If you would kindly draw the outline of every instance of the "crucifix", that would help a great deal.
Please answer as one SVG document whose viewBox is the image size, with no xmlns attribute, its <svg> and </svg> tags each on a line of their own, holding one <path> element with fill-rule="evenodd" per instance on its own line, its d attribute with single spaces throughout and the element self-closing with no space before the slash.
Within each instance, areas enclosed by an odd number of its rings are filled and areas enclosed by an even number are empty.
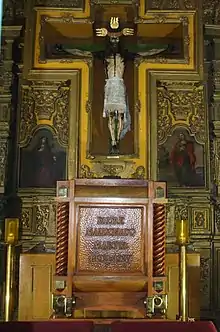
<svg viewBox="0 0 220 332">
<path fill-rule="evenodd" d="M 96 28 L 96 35 L 99 37 L 104 37 L 108 39 L 109 48 L 105 55 L 106 69 L 106 78 L 104 92 L 104 96 L 103 117 L 108 119 L 108 126 L 111 138 L 111 154 L 120 154 L 119 143 L 130 129 L 131 119 L 125 83 L 123 78 L 125 67 L 126 58 L 129 54 L 133 53 L 133 56 L 145 56 L 151 54 L 157 54 L 163 51 L 165 47 L 153 48 L 149 45 L 145 45 L 145 50 L 142 45 L 142 50 L 138 50 L 138 46 L 134 52 L 130 51 L 128 45 L 123 46 L 121 38 L 134 35 L 134 29 L 128 27 L 120 28 L 119 17 L 111 17 L 109 25 L 111 29 L 103 28 Z"/>
<path fill-rule="evenodd" d="M 135 27 L 130 27 L 126 26 L 120 21 L 119 17 L 111 17 L 109 21 L 105 27 L 94 28 L 94 32 L 95 36 L 103 40 L 103 42 L 97 43 L 88 44 L 72 45 L 62 45 L 62 50 L 75 56 L 89 57 L 102 59 L 104 65 L 105 77 L 105 81 L 103 89 L 104 99 L 102 107 L 102 117 L 107 119 L 110 139 L 110 150 L 105 154 L 117 155 L 121 155 L 120 147 L 120 143 L 128 132 L 131 130 L 131 118 L 128 94 L 124 78 L 127 61 L 139 57 L 143 58 L 159 54 L 160 53 L 167 49 L 168 45 L 160 44 L 150 44 L 140 39 L 136 38 L 133 39 L 129 38 L 135 35 Z M 95 94 L 93 98 L 96 98 Z"/>
<path fill-rule="evenodd" d="M 111 154 L 119 154 L 119 142 L 130 129 L 130 124 L 131 120 L 126 94 L 126 88 L 123 77 L 124 73 L 124 60 L 122 52 L 120 49 L 120 37 L 125 36 L 134 35 L 134 29 L 130 28 L 126 28 L 118 31 L 119 27 L 119 17 L 111 17 L 110 22 L 110 27 L 112 31 L 109 31 L 105 28 L 100 28 L 96 29 L 96 35 L 100 37 L 109 37 L 110 48 L 111 50 L 109 56 L 108 54 L 105 60 L 107 69 L 106 74 L 106 79 L 104 91 L 104 96 L 103 117 L 108 119 L 108 127 L 110 132 L 111 140 Z"/>
</svg>

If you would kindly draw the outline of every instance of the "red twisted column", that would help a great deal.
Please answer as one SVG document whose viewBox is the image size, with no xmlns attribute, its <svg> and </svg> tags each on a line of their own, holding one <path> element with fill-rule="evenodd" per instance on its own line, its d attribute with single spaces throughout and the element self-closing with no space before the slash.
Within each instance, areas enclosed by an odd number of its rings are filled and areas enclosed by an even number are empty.
<svg viewBox="0 0 220 332">
<path fill-rule="evenodd" d="M 67 274 L 68 254 L 68 238 L 69 216 L 69 203 L 63 202 L 65 203 L 58 203 L 57 208 L 57 236 L 56 257 L 56 275 L 61 276 L 63 276 Z"/>
<path fill-rule="evenodd" d="M 153 230 L 153 273 L 155 277 L 158 276 L 164 276 L 165 274 L 165 236 L 166 238 L 165 229 L 166 214 L 165 205 L 163 204 L 154 204 L 154 209 Z"/>
</svg>

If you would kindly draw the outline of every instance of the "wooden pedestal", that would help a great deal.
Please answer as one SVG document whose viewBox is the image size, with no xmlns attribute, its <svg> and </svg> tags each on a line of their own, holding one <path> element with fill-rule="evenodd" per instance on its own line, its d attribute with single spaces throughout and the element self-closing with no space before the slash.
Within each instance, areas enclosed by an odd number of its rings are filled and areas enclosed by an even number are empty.
<svg viewBox="0 0 220 332">
<path fill-rule="evenodd" d="M 74 316 L 79 310 L 91 316 L 93 311 L 133 312 L 133 317 L 142 318 L 146 316 L 146 307 L 144 303 L 146 297 L 150 298 L 158 294 L 165 294 L 165 217 L 166 189 L 165 183 L 137 180 L 84 179 L 78 179 L 71 181 L 57 182 L 57 242 L 55 288 L 55 296 L 63 295 L 67 298 L 74 298 L 75 302 L 74 309 Z"/>
</svg>

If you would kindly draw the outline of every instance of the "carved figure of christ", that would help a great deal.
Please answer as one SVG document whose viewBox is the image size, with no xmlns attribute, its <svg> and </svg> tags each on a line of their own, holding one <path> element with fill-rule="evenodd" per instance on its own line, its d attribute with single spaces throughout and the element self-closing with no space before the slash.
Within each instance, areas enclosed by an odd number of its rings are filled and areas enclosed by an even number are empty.
<svg viewBox="0 0 220 332">
<path fill-rule="evenodd" d="M 111 17 L 110 22 L 110 27 L 113 32 L 109 31 L 105 28 L 100 28 L 96 29 L 96 35 L 100 37 L 104 37 L 108 36 L 109 40 L 110 48 L 110 54 L 106 56 L 105 61 L 107 65 L 107 76 L 105 81 L 104 96 L 103 117 L 108 119 L 108 127 L 110 132 L 111 138 L 111 147 L 110 154 L 119 154 L 119 142 L 122 137 L 130 130 L 130 114 L 126 96 L 126 89 L 123 76 L 124 76 L 124 62 L 123 55 L 120 49 L 120 38 L 123 34 L 125 36 L 134 34 L 134 29 L 129 28 L 125 28 L 121 31 L 114 32 L 114 30 L 119 30 L 119 17 Z"/>
<path fill-rule="evenodd" d="M 109 42 L 109 48 L 110 52 L 106 54 L 105 59 L 107 66 L 107 77 L 105 81 L 104 97 L 103 118 L 108 117 L 108 126 L 111 137 L 111 149 L 110 154 L 120 154 L 119 145 L 120 140 L 125 136 L 128 131 L 130 131 L 131 119 L 128 101 L 127 103 L 126 88 L 125 83 L 123 78 L 124 74 L 126 55 L 125 49 L 121 48 L 121 37 L 132 36 L 134 35 L 134 28 L 125 27 L 120 31 L 119 18 L 117 17 L 111 17 L 109 26 L 110 26 L 111 31 L 105 28 L 100 28 L 96 29 L 96 35 L 100 37 L 107 37 Z M 143 55 L 146 53 L 139 51 L 139 55 Z M 154 49 L 154 53 L 158 53 L 158 49 L 155 51 Z"/>
<path fill-rule="evenodd" d="M 133 61 L 135 57 L 142 57 L 155 55 L 160 53 L 166 49 L 167 45 L 150 44 L 138 41 L 136 37 L 131 38 L 135 33 L 133 28 L 125 27 L 121 30 L 119 18 L 115 17 L 111 17 L 109 24 L 109 28 L 101 28 L 95 29 L 96 41 L 101 41 L 88 45 L 72 45 L 70 46 L 64 45 L 63 49 L 70 54 L 76 56 L 89 57 L 93 57 L 93 82 L 92 87 L 93 91 L 91 125 L 91 134 L 89 148 L 90 155 L 126 154 L 130 155 L 134 153 L 133 113 L 134 103 L 134 70 Z M 109 136 L 110 146 L 110 150 L 108 144 L 108 139 L 105 138 Z"/>
</svg>

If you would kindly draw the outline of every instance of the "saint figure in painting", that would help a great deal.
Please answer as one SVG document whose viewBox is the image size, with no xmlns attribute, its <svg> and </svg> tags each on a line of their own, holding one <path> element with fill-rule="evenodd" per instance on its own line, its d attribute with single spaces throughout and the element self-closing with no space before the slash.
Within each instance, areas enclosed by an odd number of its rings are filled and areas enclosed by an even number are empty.
<svg viewBox="0 0 220 332">
<path fill-rule="evenodd" d="M 196 159 L 193 142 L 188 140 L 187 139 L 184 133 L 180 133 L 179 136 L 178 140 L 173 148 L 171 152 L 170 159 L 177 179 L 179 184 L 182 186 L 191 186 L 195 183 L 196 179 L 197 178 L 195 169 L 196 163 Z"/>
<path fill-rule="evenodd" d="M 24 147 L 20 150 L 20 182 L 19 184 L 20 188 L 54 188 L 56 185 L 56 181 L 60 180 L 64 180 L 66 175 L 66 153 L 64 149 L 56 143 L 51 133 L 44 129 L 38 132 L 33 138 L 28 146 Z"/>
<path fill-rule="evenodd" d="M 39 144 L 36 149 L 33 155 L 33 169 L 34 179 L 33 179 L 35 188 L 36 187 L 53 187 L 55 183 L 56 179 L 55 178 L 55 174 L 54 170 L 56 162 L 56 156 L 53 154 L 49 145 L 48 139 L 45 137 L 41 137 L 40 140 Z"/>
</svg>

